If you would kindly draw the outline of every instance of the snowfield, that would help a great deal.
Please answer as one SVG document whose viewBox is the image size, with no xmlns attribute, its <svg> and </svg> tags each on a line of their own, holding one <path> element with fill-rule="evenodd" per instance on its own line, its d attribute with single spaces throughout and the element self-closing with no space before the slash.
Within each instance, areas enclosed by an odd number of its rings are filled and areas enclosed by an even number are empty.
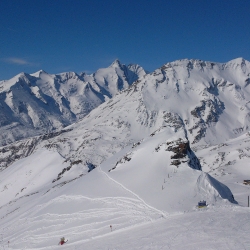
<svg viewBox="0 0 250 250">
<path fill-rule="evenodd" d="M 130 153 L 133 147 L 128 147 L 118 153 L 89 173 L 75 178 L 78 173 L 73 171 L 58 183 L 53 181 L 62 164 L 66 164 L 61 156 L 55 151 L 39 150 L 35 153 L 13 164 L 1 173 L 1 191 L 4 198 L 0 211 L 3 237 L 2 246 L 6 245 L 9 240 L 9 249 L 56 249 L 60 247 L 70 249 L 181 249 L 184 243 L 189 249 L 198 249 L 201 243 L 205 249 L 232 249 L 232 247 L 247 247 L 249 243 L 247 232 L 249 228 L 247 221 L 249 217 L 249 209 L 230 202 L 232 194 L 228 188 L 200 170 L 191 168 L 185 161 L 177 167 L 170 163 L 172 153 L 163 148 L 155 152 L 155 146 L 162 143 L 164 136 L 160 133 L 155 136 L 147 138 Z M 56 246 L 61 236 L 65 236 L 69 241 L 63 246 Z M 197 208 L 198 201 L 203 199 L 207 200 L 208 206 L 204 208 Z M 131 160 L 122 162 L 124 155 L 130 156 Z M 188 160 L 188 156 L 182 159 Z"/>
<path fill-rule="evenodd" d="M 149 74 L 137 65 L 124 66 L 117 60 L 108 69 L 102 69 L 92 75 L 69 73 L 50 75 L 42 71 L 28 76 L 24 74 L 20 84 L 20 76 L 10 81 L 0 83 L 6 90 L 2 104 L 5 108 L 12 105 L 15 116 L 9 125 L 5 123 L 8 113 L 1 114 L 2 145 L 6 144 L 9 138 L 12 143 L 0 148 L 0 249 L 80 249 L 168 249 L 177 250 L 184 249 L 250 249 L 250 212 L 247 199 L 250 194 L 250 186 L 242 183 L 250 178 L 250 168 L 247 163 L 250 156 L 249 111 L 250 94 L 249 89 L 250 63 L 240 57 L 227 63 L 221 64 L 187 59 L 169 63 Z M 41 118 L 36 115 L 51 114 L 43 122 L 53 122 L 69 126 L 39 136 L 45 125 L 40 126 Z M 31 127 L 38 126 L 38 133 L 26 136 L 22 132 L 27 130 L 26 126 L 20 129 L 19 114 L 25 120 L 29 116 L 32 120 Z M 94 102 L 90 109 L 77 113 L 78 100 L 95 100 L 101 96 L 100 103 Z M 25 96 L 18 96 L 17 85 L 29 91 L 22 90 L 18 93 L 33 93 L 31 98 L 34 107 L 19 101 Z M 35 106 L 51 99 L 52 110 L 43 111 L 44 103 L 36 111 Z M 61 237 L 65 237 L 69 241 L 62 246 L 58 244 Z M 206 200 L 207 206 L 198 208 L 198 201 Z M 69 101 L 63 102 L 59 92 Z M 67 124 L 63 123 L 61 119 L 67 119 Z M 52 101 L 52 95 L 58 106 Z M 5 138 L 6 127 L 8 132 Z M 81 96 L 83 92 L 88 95 Z"/>
</svg>

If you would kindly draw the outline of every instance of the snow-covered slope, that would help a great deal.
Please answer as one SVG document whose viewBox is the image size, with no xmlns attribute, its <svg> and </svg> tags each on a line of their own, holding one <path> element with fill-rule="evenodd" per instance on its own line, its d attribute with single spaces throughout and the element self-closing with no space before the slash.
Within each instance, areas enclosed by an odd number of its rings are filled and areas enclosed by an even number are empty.
<svg viewBox="0 0 250 250">
<path fill-rule="evenodd" d="M 105 101 L 109 99 L 119 91 L 127 87 L 146 73 L 139 65 L 123 65 L 117 59 L 110 67 L 98 70 L 96 73 L 89 75 L 83 73 L 79 75 L 73 72 L 63 73 L 55 75 L 48 74 L 42 70 L 30 75 L 25 73 L 22 73 L 7 81 L 0 81 L 0 105 L 1 109 L 0 118 L 0 145 L 5 145 L 17 140 L 45 133 L 50 132 L 56 129 L 60 129 L 84 117 L 93 109 Z"/>
<path fill-rule="evenodd" d="M 250 99 L 249 92 L 249 87 L 250 63 L 241 58 L 230 61 L 225 64 L 218 64 L 196 60 L 182 60 L 167 64 L 162 67 L 151 74 L 146 76 L 144 81 L 141 81 L 138 86 L 148 111 L 154 112 L 160 118 L 164 111 L 178 116 L 186 130 L 188 136 L 193 143 L 214 144 L 237 136 L 243 132 L 248 130 L 249 122 L 249 103 Z"/>
<path fill-rule="evenodd" d="M 140 225 L 145 229 L 159 225 L 165 231 L 162 220 L 175 227 L 179 224 L 170 218 L 189 212 L 193 214 L 192 218 L 201 213 L 197 207 L 198 201 L 205 199 L 208 203 L 208 207 L 203 210 L 209 212 L 216 218 L 220 216 L 213 211 L 221 207 L 220 214 L 227 208 L 231 214 L 236 205 L 232 203 L 232 194 L 227 187 L 200 170 L 200 165 L 185 138 L 182 130 L 177 133 L 164 131 L 154 136 L 150 136 L 140 143 L 126 147 L 92 171 L 87 174 L 88 170 L 79 162 L 71 163 L 58 154 L 55 150 L 40 149 L 31 155 L 16 162 L 1 172 L 0 181 L 1 198 L 0 209 L 1 224 L 3 229 L 3 247 L 9 240 L 11 249 L 57 249 L 56 245 L 60 237 L 64 236 L 69 239 L 67 249 L 82 249 L 87 242 L 104 236 L 104 242 L 109 235 L 111 226 L 118 238 L 112 244 L 116 245 L 120 239 L 119 233 L 125 233 L 129 228 L 133 232 Z M 205 220 L 204 216 L 199 216 L 198 220 Z M 90 249 L 99 249 L 97 240 L 97 245 Z M 133 249 L 134 242 L 131 242 L 130 248 Z M 157 231 L 153 231 L 152 235 L 155 235 Z M 175 161 L 180 161 L 179 165 Z"/>
<path fill-rule="evenodd" d="M 227 199 L 233 203 L 232 194 L 228 188 L 207 174 L 201 171 L 201 167 L 197 158 L 189 147 L 189 143 L 181 138 L 183 135 L 182 131 L 176 134 L 173 137 L 165 131 L 153 137 L 147 138 L 139 145 L 135 146 L 114 163 L 112 159 L 117 159 L 117 154 L 101 165 L 101 169 L 108 174 L 109 178 L 134 193 L 144 201 L 149 204 L 163 211 L 170 213 L 175 213 L 193 210 L 196 206 L 197 200 L 205 199 L 210 205 L 210 206 L 223 199 Z"/>
<path fill-rule="evenodd" d="M 203 167 L 203 171 L 208 173 L 225 184 L 231 189 L 240 205 L 244 206 L 248 206 L 249 185 L 243 184 L 244 180 L 250 180 L 249 154 L 250 146 L 250 140 L 249 133 L 247 133 L 242 135 L 235 139 L 229 140 L 224 143 L 204 148 L 197 147 L 195 151 Z"/>
</svg>

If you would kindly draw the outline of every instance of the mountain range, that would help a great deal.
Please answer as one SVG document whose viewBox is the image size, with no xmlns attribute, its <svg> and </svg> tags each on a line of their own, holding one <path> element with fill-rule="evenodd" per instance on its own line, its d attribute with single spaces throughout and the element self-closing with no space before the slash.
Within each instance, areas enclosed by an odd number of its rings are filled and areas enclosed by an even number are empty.
<svg viewBox="0 0 250 250">
<path fill-rule="evenodd" d="M 122 65 L 117 59 L 107 69 L 100 69 L 96 72 L 90 75 L 83 73 L 79 74 L 72 72 L 51 75 L 42 70 L 33 74 L 21 73 L 9 80 L 0 82 L 0 108 L 1 106 L 0 121 L 1 132 L 0 141 L 0 145 L 5 145 L 24 138 L 46 133 L 60 129 L 77 121 L 85 116 L 92 110 L 113 96 L 119 91 L 130 86 L 133 82 L 146 73 L 140 65 Z"/>
<path fill-rule="evenodd" d="M 13 241 L 12 249 L 18 249 L 18 242 L 28 249 L 57 249 L 53 244 L 59 236 L 67 234 L 70 239 L 67 249 L 82 249 L 91 241 L 96 246 L 91 249 L 101 249 L 99 239 L 103 237 L 107 250 L 111 243 L 113 248 L 124 249 L 118 242 L 129 227 L 135 232 L 138 226 L 142 225 L 146 233 L 152 223 L 168 232 L 169 228 L 160 221 L 174 220 L 173 227 L 178 223 L 177 215 L 185 220 L 186 230 L 181 232 L 185 237 L 184 244 L 190 244 L 188 233 L 189 229 L 195 230 L 200 218 L 214 233 L 216 221 L 222 221 L 222 214 L 227 213 L 232 223 L 240 225 L 236 215 L 242 216 L 242 222 L 250 217 L 244 207 L 248 188 L 242 182 L 250 173 L 247 164 L 249 156 L 250 63 L 241 57 L 225 63 L 219 63 L 186 59 L 168 63 L 150 73 L 138 65 L 123 65 L 117 60 L 109 67 L 90 75 L 84 73 L 78 74 L 72 72 L 53 75 L 40 71 L 31 75 L 23 73 L 7 81 L 0 82 L 1 108 L 0 188 L 1 193 L 0 206 L 0 214 L 6 240 Z M 205 242 L 204 249 L 211 249 L 208 238 L 219 244 L 221 237 L 227 238 L 227 234 L 233 234 L 236 228 L 228 226 L 226 234 L 216 236 L 200 224 L 198 229 L 205 232 L 200 238 Z M 228 244 L 217 245 L 216 249 L 229 249 L 233 246 L 241 250 L 237 237 L 244 238 L 243 246 L 247 248 L 248 242 L 243 231 L 237 231 Z M 182 241 L 175 245 L 174 240 L 181 230 L 178 226 L 169 243 L 160 238 L 160 245 L 154 244 L 155 249 L 163 248 L 167 244 L 170 249 L 182 249 L 183 245 Z M 206 221 L 196 204 L 201 200 L 205 200 L 208 204 L 203 211 L 210 215 L 211 221 Z M 113 246 L 106 230 L 110 223 L 117 229 L 116 237 Z M 133 237 L 131 244 L 126 246 L 132 249 L 142 249 Z M 189 224 L 186 213 L 190 214 L 194 224 Z M 187 249 L 199 249 L 199 240 L 196 245 Z M 147 249 L 148 240 L 143 247 Z"/>
</svg>

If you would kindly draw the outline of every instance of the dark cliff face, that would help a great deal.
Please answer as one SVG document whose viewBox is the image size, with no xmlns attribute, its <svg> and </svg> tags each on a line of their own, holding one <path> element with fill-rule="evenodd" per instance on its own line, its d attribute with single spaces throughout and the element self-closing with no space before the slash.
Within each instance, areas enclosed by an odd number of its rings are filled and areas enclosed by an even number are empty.
<svg viewBox="0 0 250 250">
<path fill-rule="evenodd" d="M 171 159 L 175 159 L 170 163 L 173 165 L 177 166 L 177 167 L 182 163 L 187 162 L 191 168 L 198 169 L 196 170 L 201 170 L 201 166 L 199 160 L 191 149 L 190 146 L 189 141 L 183 141 L 180 137 L 178 140 L 166 143 L 169 145 L 167 149 L 166 150 L 174 153 L 171 157 Z"/>
<path fill-rule="evenodd" d="M 176 143 L 175 145 L 169 146 L 167 150 L 170 151 L 174 152 L 175 154 L 171 156 L 171 159 L 179 159 L 183 158 L 187 156 L 188 151 L 191 151 L 189 144 L 189 142 L 184 142 L 179 139 Z"/>
</svg>

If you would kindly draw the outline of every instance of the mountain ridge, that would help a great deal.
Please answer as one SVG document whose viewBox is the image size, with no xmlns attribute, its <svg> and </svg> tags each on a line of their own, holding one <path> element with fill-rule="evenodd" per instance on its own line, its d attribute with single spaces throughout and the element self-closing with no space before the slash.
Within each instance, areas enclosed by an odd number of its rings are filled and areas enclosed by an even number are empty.
<svg viewBox="0 0 250 250">
<path fill-rule="evenodd" d="M 186 137 L 190 142 L 192 148 L 196 144 L 200 145 L 205 144 L 216 144 L 235 137 L 246 132 L 249 126 L 249 110 L 248 103 L 250 99 L 247 88 L 246 82 L 250 73 L 250 67 L 245 71 L 239 70 L 243 61 L 246 66 L 250 64 L 243 59 L 239 58 L 224 64 L 215 64 L 211 67 L 212 62 L 206 62 L 199 60 L 189 60 L 185 59 L 165 64 L 165 67 L 157 69 L 153 72 L 145 75 L 141 77 L 127 88 L 117 92 L 110 100 L 99 106 L 88 115 L 78 124 L 70 126 L 70 128 L 77 127 L 82 128 L 81 122 L 87 127 L 95 120 L 99 122 L 93 127 L 101 140 L 103 132 L 98 128 L 110 130 L 111 126 L 115 130 L 123 128 L 122 142 L 117 141 L 117 144 L 125 145 L 131 141 L 136 142 L 153 133 L 167 128 L 176 131 L 183 129 Z M 93 92 L 95 91 L 88 82 L 85 86 L 85 90 Z M 99 82 L 106 91 L 104 77 Z M 190 63 L 194 63 L 197 67 L 193 69 L 189 67 Z M 95 165 L 101 164 L 99 160 L 91 162 Z M 115 62 L 113 66 L 120 68 L 120 63 Z M 69 76 L 64 74 L 63 79 Z M 86 155 L 80 152 L 76 154 Z M 234 119 L 237 113 L 238 118 Z M 220 65 L 230 65 L 226 67 Z M 94 79 L 94 74 L 90 77 Z M 92 156 L 86 158 L 89 160 Z M 110 144 L 107 140 L 105 143 Z M 227 67 L 231 67 L 229 71 Z M 72 77 L 77 76 L 73 74 Z"/>
<path fill-rule="evenodd" d="M 79 75 L 74 72 L 67 72 L 59 74 L 47 74 L 44 70 L 40 70 L 32 74 L 22 73 L 19 74 L 9 80 L 0 82 L 0 93 L 1 99 L 0 103 L 2 110 L 0 119 L 1 129 L 5 134 L 5 136 L 0 136 L 0 145 L 6 145 L 17 140 L 53 131 L 64 127 L 73 123 L 87 115 L 93 109 L 113 96 L 120 90 L 130 85 L 134 81 L 146 73 L 139 65 L 125 65 L 119 64 L 112 68 L 100 69 L 96 73 L 89 75 Z M 9 128 L 15 123 L 15 130 Z M 27 131 L 26 127 L 30 128 Z"/>
<path fill-rule="evenodd" d="M 64 152 L 60 150 L 64 147 L 57 142 L 49 143 L 56 145 L 61 154 L 71 158 L 73 154 L 76 160 L 90 162 L 95 165 L 99 165 L 103 159 L 112 155 L 112 150 L 105 152 L 106 148 L 116 148 L 114 152 L 131 143 L 136 143 L 147 136 L 152 135 L 166 129 L 170 129 L 176 132 L 180 130 L 184 130 L 185 138 L 189 140 L 191 148 L 204 145 L 210 145 L 217 144 L 236 137 L 248 131 L 249 123 L 249 106 L 250 99 L 246 82 L 250 74 L 250 67 L 244 71 L 238 70 L 243 60 L 247 66 L 250 64 L 240 57 L 227 63 L 233 69 L 225 74 L 224 70 L 228 71 L 228 67 L 221 66 L 226 64 L 214 64 L 212 69 L 210 66 L 212 62 L 207 62 L 208 68 L 203 68 L 199 65 L 204 65 L 204 61 L 198 60 L 191 60 L 199 66 L 193 69 L 187 68 L 191 61 L 186 59 L 173 62 L 171 67 L 160 68 L 151 73 L 144 75 L 128 87 L 118 92 L 109 100 L 94 109 L 92 112 L 80 119 L 78 123 L 69 125 L 70 131 L 75 128 L 80 129 L 83 136 L 91 138 L 91 140 L 83 140 L 83 144 L 89 144 L 92 149 L 86 151 L 72 147 Z M 120 131 L 120 139 L 112 146 L 114 140 L 112 134 L 107 133 L 111 128 L 115 131 Z M 96 148 L 98 143 L 105 144 L 99 158 L 95 156 Z M 85 90 L 93 92 L 95 91 L 89 81 L 85 86 Z M 84 127 L 88 127 L 94 131 L 92 136 Z M 72 132 L 68 132 L 71 138 L 77 139 Z M 105 140 L 103 134 L 106 134 L 109 139 Z M 105 86 L 105 82 L 102 77 L 103 88 Z M 63 79 L 69 76 L 64 74 Z M 72 140 L 68 140 L 73 146 Z M 164 65 L 169 65 L 172 63 L 168 63 Z M 77 76 L 73 74 L 72 77 Z"/>
</svg>

